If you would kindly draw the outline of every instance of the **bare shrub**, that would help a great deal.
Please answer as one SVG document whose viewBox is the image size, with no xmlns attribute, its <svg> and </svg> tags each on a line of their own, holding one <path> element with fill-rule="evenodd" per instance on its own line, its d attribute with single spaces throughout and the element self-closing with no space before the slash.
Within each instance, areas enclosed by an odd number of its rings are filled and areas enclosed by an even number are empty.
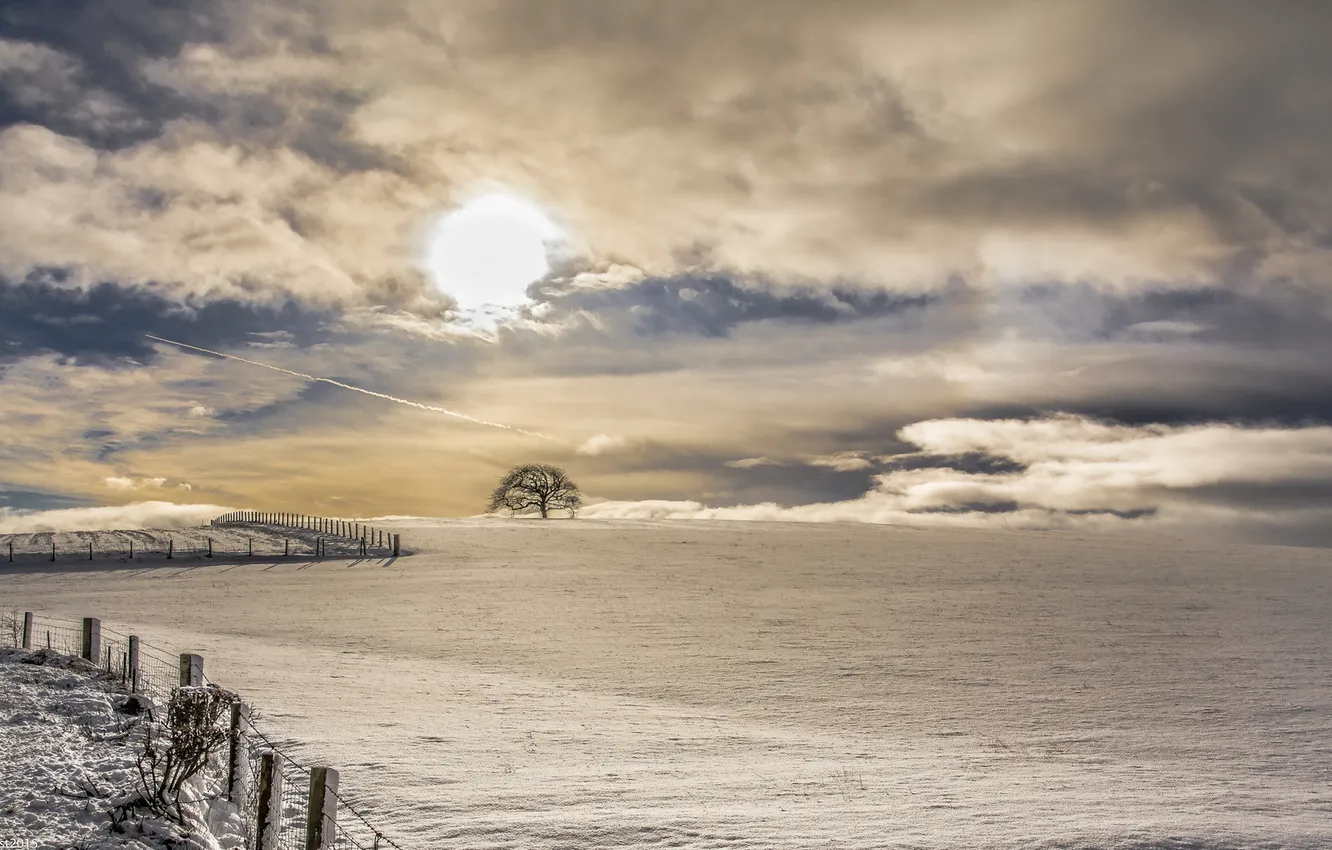
<svg viewBox="0 0 1332 850">
<path fill-rule="evenodd" d="M 159 727 L 150 726 L 137 764 L 142 786 L 140 799 L 128 801 L 125 805 L 132 808 L 145 808 L 157 815 L 183 826 L 191 826 L 183 805 L 183 794 L 189 780 L 200 774 L 226 751 L 230 736 L 227 722 L 232 704 L 237 701 L 237 695 L 215 686 L 180 688 L 174 691 L 168 705 L 165 724 Z"/>
<path fill-rule="evenodd" d="M 20 646 L 22 634 L 23 617 L 15 607 L 0 613 L 0 634 L 4 634 L 9 641 L 8 645 L 16 648 Z"/>
</svg>

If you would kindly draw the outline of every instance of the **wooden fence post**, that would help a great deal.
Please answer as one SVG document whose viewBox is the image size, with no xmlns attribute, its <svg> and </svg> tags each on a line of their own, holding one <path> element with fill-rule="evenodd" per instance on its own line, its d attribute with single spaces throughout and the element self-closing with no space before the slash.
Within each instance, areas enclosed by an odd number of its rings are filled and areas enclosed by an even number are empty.
<svg viewBox="0 0 1332 850">
<path fill-rule="evenodd" d="M 247 538 L 248 550 L 248 555 L 253 558 L 253 551 L 252 538 Z"/>
<path fill-rule="evenodd" d="M 90 541 L 88 545 L 89 556 L 89 560 L 92 561 L 93 559 L 93 543 Z"/>
<path fill-rule="evenodd" d="M 208 550 L 207 557 L 212 559 L 213 555 L 213 542 L 211 537 L 207 538 Z"/>
<path fill-rule="evenodd" d="M 21 645 L 24 650 L 32 650 L 32 639 L 34 620 L 34 613 L 25 611 L 23 619 L 22 641 Z"/>
<path fill-rule="evenodd" d="M 54 538 L 53 534 L 51 544 L 51 552 L 50 561 L 53 562 L 56 560 L 56 547 Z"/>
<path fill-rule="evenodd" d="M 393 540 L 392 547 L 394 557 L 398 557 L 400 553 L 400 534 L 396 533 L 392 535 Z"/>
<path fill-rule="evenodd" d="M 305 850 L 331 850 L 335 844 L 336 832 L 337 792 L 339 777 L 338 771 L 328 767 L 313 767 L 311 771 L 311 776 L 308 806 Z"/>
<path fill-rule="evenodd" d="M 290 553 L 289 548 L 290 544 L 290 540 L 284 537 L 284 557 L 288 557 Z"/>
<path fill-rule="evenodd" d="M 82 624 L 82 641 L 81 654 L 83 658 L 95 664 L 100 660 L 101 650 L 101 640 L 100 619 L 92 617 L 84 617 Z"/>
<path fill-rule="evenodd" d="M 11 539 L 8 543 L 8 561 L 13 563 L 13 543 Z"/>
<path fill-rule="evenodd" d="M 255 830 L 256 850 L 276 850 L 281 829 L 282 797 L 282 775 L 278 765 L 276 753 L 270 751 L 262 754 L 261 761 Z"/>
<path fill-rule="evenodd" d="M 130 538 L 129 543 L 129 551 L 128 556 L 131 561 L 134 557 L 134 543 L 133 538 Z"/>
<path fill-rule="evenodd" d="M 168 544 L 168 548 L 167 559 L 173 559 L 174 553 L 174 538 L 169 538 Z"/>
<path fill-rule="evenodd" d="M 197 654 L 181 653 L 179 657 L 179 687 L 186 687 L 199 686 L 203 685 L 203 657 Z"/>
<path fill-rule="evenodd" d="M 130 635 L 128 641 L 129 645 L 128 650 L 128 678 L 131 694 L 139 694 L 141 679 L 140 646 L 140 638 L 136 635 Z"/>
<path fill-rule="evenodd" d="M 238 702 L 232 704 L 231 708 L 227 789 L 227 798 L 231 803 L 240 804 L 245 801 L 247 788 L 252 779 L 248 774 L 249 765 L 247 739 L 250 710 L 246 704 Z"/>
</svg>

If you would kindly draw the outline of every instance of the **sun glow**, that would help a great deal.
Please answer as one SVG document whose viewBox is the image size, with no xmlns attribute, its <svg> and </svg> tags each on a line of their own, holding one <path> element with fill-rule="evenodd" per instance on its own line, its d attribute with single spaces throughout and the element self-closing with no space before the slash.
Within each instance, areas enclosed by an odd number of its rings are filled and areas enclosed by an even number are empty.
<svg viewBox="0 0 1332 850">
<path fill-rule="evenodd" d="M 431 233 L 424 262 L 425 267 L 437 288 L 454 297 L 462 309 L 473 309 L 489 306 L 517 306 L 527 302 L 526 287 L 550 272 L 549 251 L 554 244 L 564 240 L 567 235 L 538 206 L 518 196 L 507 194 L 488 194 L 469 201 L 440 219 Z"/>
</svg>

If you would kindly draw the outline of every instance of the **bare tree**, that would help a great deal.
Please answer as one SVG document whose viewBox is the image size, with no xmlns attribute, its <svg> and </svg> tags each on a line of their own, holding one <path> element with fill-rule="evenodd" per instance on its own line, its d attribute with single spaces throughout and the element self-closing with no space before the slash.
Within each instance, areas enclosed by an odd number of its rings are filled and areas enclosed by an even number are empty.
<svg viewBox="0 0 1332 850">
<path fill-rule="evenodd" d="M 501 510 L 508 510 L 513 514 L 539 512 L 542 518 L 548 518 L 550 510 L 568 510 L 571 516 L 575 516 L 582 502 L 578 487 L 561 468 L 546 464 L 526 464 L 513 468 L 493 491 L 488 509 L 492 513 Z"/>
</svg>

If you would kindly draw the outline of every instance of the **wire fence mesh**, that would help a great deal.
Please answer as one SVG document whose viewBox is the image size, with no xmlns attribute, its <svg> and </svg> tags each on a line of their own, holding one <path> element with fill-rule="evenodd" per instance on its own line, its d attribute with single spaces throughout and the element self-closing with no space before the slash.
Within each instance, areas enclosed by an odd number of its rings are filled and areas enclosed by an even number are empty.
<svg viewBox="0 0 1332 850">
<path fill-rule="evenodd" d="M 34 618 L 32 633 L 33 648 L 44 648 L 66 655 L 80 656 L 82 652 L 83 634 L 81 625 L 72 625 L 43 618 Z"/>
<path fill-rule="evenodd" d="M 310 773 L 288 759 L 280 758 L 277 763 L 282 777 L 282 786 L 284 790 L 276 846 L 282 850 L 305 850 L 305 842 L 308 814 L 307 800 L 303 796 L 310 783 Z"/>
<path fill-rule="evenodd" d="M 258 821 L 264 753 L 272 753 L 281 779 L 281 805 L 274 818 L 276 850 L 302 850 L 306 848 L 312 771 L 276 744 L 248 718 L 233 730 L 227 717 L 226 731 L 229 737 L 235 734 L 236 752 L 213 760 L 207 768 L 241 811 L 246 848 L 259 848 Z M 172 737 L 173 698 L 194 689 L 186 688 L 190 673 L 185 657 L 169 653 L 120 631 L 100 626 L 100 644 L 91 660 L 104 674 L 103 682 L 120 692 L 146 695 L 155 706 L 146 733 Z M 344 850 L 405 849 L 389 838 L 343 793 L 333 792 L 336 808 L 332 834 L 326 837 L 324 846 Z M 43 616 L 31 618 L 30 650 L 48 649 L 61 655 L 88 657 L 84 624 Z M 13 611 L 0 615 L 0 643 L 17 648 L 22 646 L 23 617 Z M 203 688 L 221 687 L 199 675 Z"/>
</svg>

